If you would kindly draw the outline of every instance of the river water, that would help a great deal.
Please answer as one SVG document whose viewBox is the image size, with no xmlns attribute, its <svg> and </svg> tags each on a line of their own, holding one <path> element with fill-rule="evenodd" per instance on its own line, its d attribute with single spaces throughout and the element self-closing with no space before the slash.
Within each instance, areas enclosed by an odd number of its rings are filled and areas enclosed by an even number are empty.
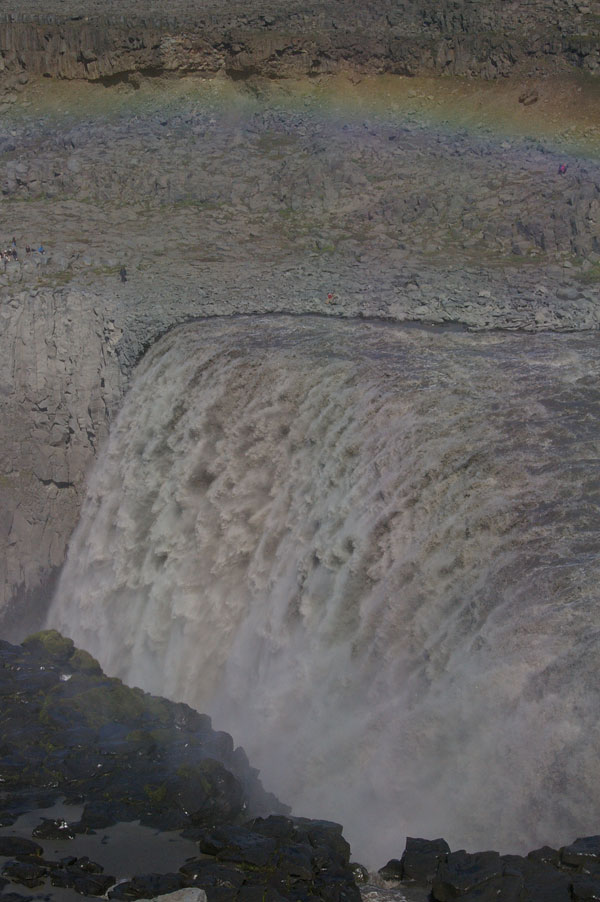
<svg viewBox="0 0 600 902">
<path fill-rule="evenodd" d="M 299 814 L 341 821 L 357 859 L 377 867 L 402 853 L 405 836 L 445 837 L 452 847 L 522 852 L 544 843 L 559 844 L 596 831 L 600 783 L 599 627 L 600 390 L 597 334 L 487 334 L 319 318 L 259 317 L 203 321 L 175 329 L 153 346 L 142 360 L 95 470 L 48 621 L 96 656 L 109 674 L 206 711 L 246 749 L 266 785 Z"/>
</svg>

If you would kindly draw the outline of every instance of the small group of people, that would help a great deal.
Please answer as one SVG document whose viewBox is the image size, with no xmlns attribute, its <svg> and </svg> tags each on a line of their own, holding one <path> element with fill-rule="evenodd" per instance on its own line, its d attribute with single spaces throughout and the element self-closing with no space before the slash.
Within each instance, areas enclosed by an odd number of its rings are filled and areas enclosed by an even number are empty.
<svg viewBox="0 0 600 902">
<path fill-rule="evenodd" d="M 7 262 L 13 261 L 18 259 L 18 254 L 15 246 L 10 248 L 2 251 L 0 251 L 0 260 Z"/>
<path fill-rule="evenodd" d="M 9 262 L 18 260 L 18 253 L 16 239 L 14 236 L 12 239 L 11 246 L 3 251 L 0 251 L 0 261 Z M 35 253 L 45 254 L 44 246 L 40 244 L 38 248 L 33 247 L 28 244 L 25 247 L 26 254 Z"/>
</svg>

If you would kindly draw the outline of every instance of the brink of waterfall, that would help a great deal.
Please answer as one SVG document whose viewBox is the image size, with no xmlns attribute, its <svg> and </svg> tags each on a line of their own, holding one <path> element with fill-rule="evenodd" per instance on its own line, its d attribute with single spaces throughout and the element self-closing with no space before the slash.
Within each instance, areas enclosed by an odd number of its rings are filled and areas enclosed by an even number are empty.
<svg viewBox="0 0 600 902">
<path fill-rule="evenodd" d="M 304 318 L 276 317 L 205 321 L 175 329 L 153 346 L 137 367 L 129 392 L 89 482 L 88 496 L 47 621 L 96 657 L 109 674 L 208 712 L 218 728 L 230 731 L 261 769 L 263 783 L 299 813 L 339 820 L 361 859 L 379 863 L 402 847 L 405 835 L 444 836 L 453 847 L 523 850 L 570 835 L 596 832 L 600 786 L 598 756 L 598 514 L 600 507 L 597 336 L 461 332 Z"/>
</svg>

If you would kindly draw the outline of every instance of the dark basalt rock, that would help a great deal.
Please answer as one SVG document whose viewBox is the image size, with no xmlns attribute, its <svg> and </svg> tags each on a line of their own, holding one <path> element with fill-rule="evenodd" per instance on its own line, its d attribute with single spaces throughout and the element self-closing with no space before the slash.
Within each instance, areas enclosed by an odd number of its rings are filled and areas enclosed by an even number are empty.
<svg viewBox="0 0 600 902">
<path fill-rule="evenodd" d="M 203 857 L 186 862 L 177 873 L 137 875 L 115 886 L 115 876 L 103 873 L 102 865 L 84 857 L 65 856 L 58 861 L 45 860 L 42 845 L 27 839 L 0 836 L 0 854 L 12 858 L 3 867 L 4 878 L 34 888 L 49 880 L 52 886 L 72 889 L 84 897 L 105 896 L 119 900 L 149 898 L 187 887 L 205 888 L 209 902 L 269 900 L 330 900 L 334 902 L 361 902 L 350 863 L 350 848 L 337 823 L 288 817 L 289 809 L 264 790 L 242 749 L 236 749 L 229 734 L 212 730 L 210 719 L 185 706 L 145 694 L 103 674 L 96 661 L 59 634 L 51 631 L 31 637 L 19 648 L 0 641 L 0 756 L 6 824 L 28 810 L 50 805 L 61 795 L 84 806 L 80 820 L 76 824 L 46 818 L 33 832 L 41 841 L 62 839 L 112 826 L 116 822 L 139 820 L 160 830 L 178 829 L 197 840 Z"/>
<path fill-rule="evenodd" d="M 390 859 L 378 872 L 379 876 L 384 880 L 391 881 L 400 881 L 403 877 L 403 871 L 401 859 Z"/>
<path fill-rule="evenodd" d="M 434 898 L 440 902 L 449 902 L 453 899 L 466 896 L 476 890 L 481 891 L 482 886 L 493 880 L 495 884 L 502 878 L 504 869 L 499 853 L 493 851 L 469 854 L 462 850 L 448 855 L 446 860 L 440 864 L 433 882 L 432 891 Z"/>
<path fill-rule="evenodd" d="M 530 851 L 527 856 L 527 859 L 542 864 L 546 864 L 556 868 L 559 868 L 560 859 L 560 855 L 559 851 L 548 846 L 544 846 L 539 849 Z"/>
<path fill-rule="evenodd" d="M 102 873 L 102 868 L 98 866 L 99 870 L 90 871 L 84 867 L 80 868 L 77 864 L 73 867 L 59 868 L 50 871 L 50 881 L 53 886 L 73 889 L 84 896 L 103 896 L 109 888 L 115 884 L 116 877 Z"/>
<path fill-rule="evenodd" d="M 133 880 L 122 883 L 109 893 L 109 898 L 120 900 L 148 899 L 173 892 L 186 886 L 184 878 L 177 874 L 168 873 L 166 874 L 151 874 L 136 876 Z"/>
<path fill-rule="evenodd" d="M 466 902 L 531 902 L 563 902 L 600 900 L 600 836 L 579 838 L 572 844 L 557 850 L 546 846 L 531 852 L 525 857 L 514 855 L 500 855 L 494 851 L 471 854 L 464 851 L 451 852 L 444 840 L 416 840 L 409 838 L 401 860 L 393 859 L 378 872 L 384 879 L 416 884 L 430 889 L 432 902 L 452 902 L 457 899 Z"/>
<path fill-rule="evenodd" d="M 0 641 L 0 685 L 2 740 L 0 759 L 5 789 L 15 793 L 37 787 L 82 798 L 86 805 L 80 823 L 70 827 L 83 832 L 106 827 L 121 820 L 140 819 L 142 823 L 165 829 L 212 826 L 244 820 L 248 815 L 288 811 L 275 797 L 265 791 L 244 754 L 235 749 L 230 735 L 212 730 L 210 719 L 185 706 L 151 696 L 104 675 L 95 659 L 53 630 L 28 638 L 19 649 Z"/>
<path fill-rule="evenodd" d="M 209 901 L 234 898 L 247 900 L 260 899 L 303 899 L 320 898 L 352 902 L 359 902 L 360 894 L 354 883 L 349 846 L 343 838 L 341 826 L 330 822 L 278 816 L 257 818 L 243 826 L 227 826 L 206 832 L 199 842 L 200 852 L 215 857 L 212 867 L 205 858 L 188 862 L 181 868 L 181 873 L 188 879 L 188 884 L 205 889 Z"/>
<path fill-rule="evenodd" d="M 73 889 L 84 896 L 102 896 L 115 882 L 115 877 L 111 875 L 104 875 L 102 866 L 86 857 L 79 858 L 69 857 L 57 862 L 46 860 L 36 854 L 26 854 L 6 863 L 3 868 L 3 872 L 12 882 L 33 888 L 41 886 L 48 877 L 53 886 Z"/>
<path fill-rule="evenodd" d="M 194 859 L 185 863 L 180 869 L 187 886 L 196 886 L 204 889 L 208 893 L 210 888 L 211 893 L 215 890 L 227 890 L 234 895 L 242 886 L 246 878 L 244 871 L 239 868 L 225 866 L 210 859 L 204 858 L 202 859 Z"/>
<path fill-rule="evenodd" d="M 29 861 L 25 861 L 11 860 L 6 863 L 2 869 L 2 873 L 14 882 L 33 888 L 44 883 L 48 870 L 46 866 Z"/>
<path fill-rule="evenodd" d="M 598 902 L 600 899 L 600 882 L 584 877 L 576 877 L 573 881 L 571 889 L 573 902 Z"/>
<path fill-rule="evenodd" d="M 360 885 L 368 882 L 369 878 L 369 873 L 367 868 L 363 865 L 357 862 L 351 862 L 350 867 L 356 883 Z"/>
<path fill-rule="evenodd" d="M 588 871 L 594 868 L 600 868 L 600 836 L 590 836 L 592 837 L 578 838 L 571 845 L 565 846 L 560 849 L 560 861 L 562 866 L 576 868 L 584 871 Z"/>
<path fill-rule="evenodd" d="M 426 840 L 408 837 L 406 841 L 406 847 L 401 859 L 402 879 L 407 880 L 413 880 L 420 884 L 427 884 L 432 882 L 438 870 L 439 865 L 446 862 L 450 853 L 450 848 L 444 839 Z"/>
<path fill-rule="evenodd" d="M 269 837 L 261 836 L 245 828 L 229 826 L 218 829 L 206 835 L 199 843 L 199 848 L 202 853 L 216 856 L 220 860 L 234 863 L 241 862 L 259 867 L 264 867 L 273 863 L 277 844 L 275 840 Z"/>
<path fill-rule="evenodd" d="M 55 839 L 66 840 L 73 839 L 76 834 L 72 827 L 64 821 L 49 819 L 43 819 L 42 823 L 34 828 L 32 832 L 33 836 L 43 839 Z"/>
<path fill-rule="evenodd" d="M 505 875 L 519 875 L 522 885 L 522 898 L 534 902 L 567 902 L 570 898 L 570 881 L 568 877 L 560 872 L 552 865 L 547 862 L 538 859 L 513 855 L 504 855 L 502 859 Z"/>
<path fill-rule="evenodd" d="M 37 843 L 31 840 L 14 836 L 0 836 L 0 856 L 35 855 L 41 856 L 43 852 L 43 848 Z"/>
</svg>

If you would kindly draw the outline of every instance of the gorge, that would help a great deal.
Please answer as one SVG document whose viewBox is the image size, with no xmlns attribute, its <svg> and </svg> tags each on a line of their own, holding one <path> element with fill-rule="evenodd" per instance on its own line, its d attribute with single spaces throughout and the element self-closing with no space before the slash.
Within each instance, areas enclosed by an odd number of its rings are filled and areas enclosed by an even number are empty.
<svg viewBox="0 0 600 902">
<path fill-rule="evenodd" d="M 228 5 L 86 4 L 85 16 L 68 0 L 44 9 L 29 0 L 0 15 L 0 176 L 3 210 L 0 247 L 19 251 L 0 265 L 1 456 L 0 636 L 15 643 L 43 627 L 58 629 L 96 657 L 107 674 L 206 712 L 244 747 L 266 786 L 301 815 L 339 820 L 357 858 L 374 868 L 400 852 L 406 835 L 443 836 L 454 846 L 516 852 L 597 832 L 597 713 L 598 355 L 600 244 L 599 4 L 589 2 L 351 4 Z"/>
</svg>

